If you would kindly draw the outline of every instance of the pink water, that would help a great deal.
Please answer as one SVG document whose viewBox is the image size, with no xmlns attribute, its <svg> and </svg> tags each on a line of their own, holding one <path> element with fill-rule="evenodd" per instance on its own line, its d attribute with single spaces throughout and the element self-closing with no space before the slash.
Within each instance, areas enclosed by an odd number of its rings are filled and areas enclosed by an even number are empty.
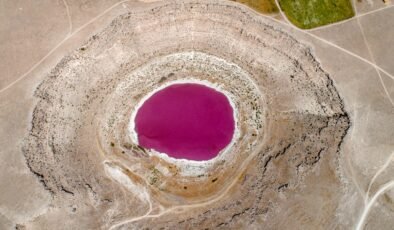
<svg viewBox="0 0 394 230">
<path fill-rule="evenodd" d="M 172 158 L 194 160 L 200 161 L 212 159 L 231 142 L 235 127 L 235 123 L 233 115 L 233 110 L 226 96 L 212 88 L 199 84 L 184 83 L 171 85 L 157 92 L 147 99 L 137 112 L 135 120 L 135 129 L 137 133 L 139 143 L 142 147 L 155 150 L 159 152 L 165 153 Z"/>
</svg>

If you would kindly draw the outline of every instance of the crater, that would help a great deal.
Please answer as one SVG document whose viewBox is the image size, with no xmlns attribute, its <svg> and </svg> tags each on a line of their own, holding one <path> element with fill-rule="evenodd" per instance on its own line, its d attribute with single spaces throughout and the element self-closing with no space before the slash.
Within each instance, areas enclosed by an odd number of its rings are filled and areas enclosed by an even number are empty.
<svg viewBox="0 0 394 230">
<path fill-rule="evenodd" d="M 66 222 L 71 229 L 165 229 L 216 228 L 229 229 L 260 228 L 275 229 L 288 223 L 306 228 L 330 228 L 335 221 L 338 204 L 340 177 L 337 171 L 339 149 L 349 125 L 349 120 L 340 97 L 330 76 L 319 64 L 310 47 L 300 42 L 273 22 L 258 15 L 242 5 L 227 1 L 186 0 L 157 3 L 116 17 L 112 23 L 81 46 L 84 50 L 77 49 L 62 59 L 36 89 L 37 103 L 33 112 L 29 133 L 24 144 L 24 152 L 29 167 L 53 196 L 53 204 L 49 212 L 33 221 L 44 223 Z M 325 200 L 324 213 L 317 217 L 305 213 L 304 206 L 312 203 L 307 197 L 319 197 L 330 194 Z M 78 206 L 78 215 L 68 214 L 69 207 Z M 288 213 L 286 222 L 276 213 Z"/>
</svg>

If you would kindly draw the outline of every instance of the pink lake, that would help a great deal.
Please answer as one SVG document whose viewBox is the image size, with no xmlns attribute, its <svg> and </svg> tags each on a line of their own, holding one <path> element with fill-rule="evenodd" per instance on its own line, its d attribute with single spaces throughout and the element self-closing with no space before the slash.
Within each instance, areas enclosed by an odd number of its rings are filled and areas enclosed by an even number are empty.
<svg viewBox="0 0 394 230">
<path fill-rule="evenodd" d="M 227 97 L 222 93 L 205 85 L 192 83 L 180 83 L 171 85 L 158 91 L 146 100 L 137 112 L 135 119 L 135 130 L 137 134 L 139 145 L 145 148 L 155 150 L 159 152 L 164 153 L 173 158 L 200 161 L 208 160 L 215 157 L 231 142 L 235 128 L 233 109 Z"/>
</svg>

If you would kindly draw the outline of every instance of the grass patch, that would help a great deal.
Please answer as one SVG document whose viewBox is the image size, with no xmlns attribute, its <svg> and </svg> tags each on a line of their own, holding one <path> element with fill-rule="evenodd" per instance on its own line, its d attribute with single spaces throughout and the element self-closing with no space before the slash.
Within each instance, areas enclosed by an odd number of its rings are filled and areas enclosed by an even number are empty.
<svg viewBox="0 0 394 230">
<path fill-rule="evenodd" d="M 273 13 L 278 12 L 278 8 L 275 2 L 275 0 L 231 0 L 233 1 L 241 3 L 246 5 L 261 13 Z"/>
<path fill-rule="evenodd" d="M 279 4 L 289 20 L 295 25 L 300 28 L 304 29 L 308 29 L 329 24 L 353 17 L 354 13 L 350 0 L 279 0 Z"/>
</svg>

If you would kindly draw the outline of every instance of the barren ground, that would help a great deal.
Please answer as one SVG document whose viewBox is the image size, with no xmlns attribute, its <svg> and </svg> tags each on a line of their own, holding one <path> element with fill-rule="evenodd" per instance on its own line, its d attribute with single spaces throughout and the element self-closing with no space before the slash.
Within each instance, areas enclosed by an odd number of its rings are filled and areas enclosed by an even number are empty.
<svg viewBox="0 0 394 230">
<path fill-rule="evenodd" d="M 32 2 L 6 1 L 0 4 L 0 127 L 0 189 L 0 229 L 138 229 L 143 228 L 218 229 L 362 229 L 390 229 L 394 222 L 394 75 L 392 38 L 394 34 L 394 8 L 379 1 L 354 1 L 356 16 L 346 21 L 310 30 L 299 30 L 289 23 L 281 11 L 274 15 L 262 15 L 240 4 L 229 1 L 165 1 L 152 2 L 118 1 L 76 1 L 65 0 Z M 128 133 L 128 125 L 133 109 L 142 97 L 159 86 L 172 81 L 188 79 L 191 75 L 193 79 L 211 82 L 227 90 L 237 108 L 240 136 L 228 152 L 211 162 L 198 165 L 172 161 L 135 146 Z"/>
</svg>

